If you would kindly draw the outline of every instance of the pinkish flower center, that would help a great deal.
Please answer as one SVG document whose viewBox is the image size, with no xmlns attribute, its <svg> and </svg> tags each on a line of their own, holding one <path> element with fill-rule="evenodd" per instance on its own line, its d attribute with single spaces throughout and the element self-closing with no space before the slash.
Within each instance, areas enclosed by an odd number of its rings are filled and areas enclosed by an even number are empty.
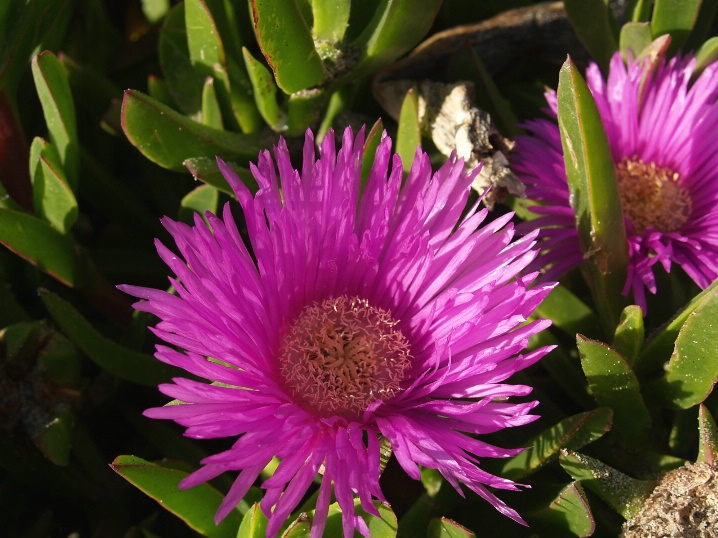
<svg viewBox="0 0 718 538">
<path fill-rule="evenodd" d="M 692 202 L 689 191 L 679 183 L 679 174 L 668 168 L 658 166 L 652 162 L 648 164 L 639 159 L 624 159 L 615 167 L 621 203 L 624 213 L 631 222 L 636 232 L 640 235 L 649 227 L 661 232 L 671 232 L 680 228 L 690 217 Z"/>
<path fill-rule="evenodd" d="M 284 338 L 279 355 L 280 370 L 285 383 L 295 401 L 318 416 L 341 416 L 349 420 L 361 420 L 364 410 L 373 402 L 387 400 L 399 392 L 404 375 L 410 365 L 410 346 L 405 336 L 396 327 L 397 323 L 388 311 L 371 306 L 367 301 L 356 297 L 342 296 L 306 306 L 291 326 Z"/>
</svg>

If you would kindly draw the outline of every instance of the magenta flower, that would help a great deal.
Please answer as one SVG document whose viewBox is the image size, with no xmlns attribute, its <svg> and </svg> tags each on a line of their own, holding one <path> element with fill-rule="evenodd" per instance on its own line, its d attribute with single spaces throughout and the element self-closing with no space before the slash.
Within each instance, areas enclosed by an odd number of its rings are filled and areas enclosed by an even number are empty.
<svg viewBox="0 0 718 538">
<path fill-rule="evenodd" d="M 624 294 L 632 292 L 636 303 L 646 310 L 645 288 L 656 294 L 654 266 L 659 263 L 669 273 L 675 262 L 703 289 L 718 276 L 718 146 L 714 135 L 718 132 L 718 64 L 710 65 L 693 84 L 689 84 L 696 60 L 691 56 L 661 62 L 652 75 L 646 71 L 651 64 L 631 60 L 627 68 L 618 52 L 612 59 L 607 83 L 602 77 L 598 67 L 592 63 L 587 70 L 586 78 L 603 121 L 614 161 L 619 192 L 627 230 L 630 260 Z M 574 216 L 569 204 L 569 195 L 556 116 L 556 93 L 550 91 L 546 96 L 554 120 L 532 120 L 525 125 L 532 135 L 517 138 L 513 162 L 514 171 L 527 185 L 527 196 L 543 204 L 532 209 L 539 217 L 521 226 L 523 230 L 540 229 L 543 253 L 529 268 L 547 267 L 545 278 L 554 280 L 580 264 L 582 259 Z"/>
<path fill-rule="evenodd" d="M 262 486 L 266 491 L 260 507 L 269 518 L 268 536 L 275 536 L 322 469 L 311 537 L 322 536 L 332 489 L 342 510 L 344 536 L 351 537 L 355 529 L 367 535 L 367 523 L 353 511 L 355 495 L 366 512 L 377 514 L 373 499 L 385 500 L 379 486 L 380 466 L 379 435 L 387 438 L 400 465 L 412 478 L 420 479 L 419 465 L 435 468 L 458 490 L 462 483 L 519 523 L 522 518 L 486 488 L 517 489 L 517 484 L 479 469 L 477 457 L 508 457 L 520 451 L 498 448 L 472 437 L 533 421 L 536 402 L 508 403 L 507 397 L 528 395 L 530 386 L 503 384 L 509 376 L 541 359 L 547 347 L 521 355 L 530 337 L 550 324 L 544 320 L 527 322 L 527 318 L 548 293 L 550 285 L 528 287 L 535 275 L 518 278 L 535 256 L 535 233 L 512 243 L 513 231 L 509 214 L 477 229 L 488 213 L 475 207 L 462 219 L 474 173 L 466 174 L 461 161 L 451 160 L 432 176 L 428 155 L 418 152 L 404 185 L 400 159 L 391 155 L 391 140 L 384 135 L 362 193 L 363 129 L 355 139 L 348 128 L 338 155 L 331 131 L 324 139 L 316 161 L 312 133 L 307 131 L 301 173 L 293 169 L 284 140 L 274 149 L 279 181 L 269 151 L 263 152 L 252 172 L 261 188 L 255 197 L 220 159 L 219 166 L 235 192 L 244 212 L 251 251 L 246 246 L 227 205 L 222 219 L 207 213 L 209 227 L 196 215 L 194 228 L 165 218 L 163 222 L 177 244 L 181 257 L 157 242 L 158 253 L 178 277 L 170 279 L 177 293 L 123 285 L 123 291 L 145 300 L 134 305 L 161 318 L 154 331 L 163 340 L 186 351 L 159 345 L 155 357 L 215 383 L 210 384 L 179 378 L 159 388 L 163 393 L 186 403 L 146 410 L 146 416 L 173 420 L 187 428 L 186 435 L 196 438 L 237 437 L 231 449 L 204 459 L 202 467 L 184 480 L 182 487 L 192 487 L 233 469 L 240 473 L 216 514 L 217 522 L 231 512 L 273 457 L 282 459 L 276 471 Z"/>
</svg>

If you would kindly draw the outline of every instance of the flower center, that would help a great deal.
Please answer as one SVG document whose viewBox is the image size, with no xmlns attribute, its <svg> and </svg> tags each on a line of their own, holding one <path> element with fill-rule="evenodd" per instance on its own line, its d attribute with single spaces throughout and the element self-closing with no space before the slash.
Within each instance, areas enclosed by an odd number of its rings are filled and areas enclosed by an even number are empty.
<svg viewBox="0 0 718 538">
<path fill-rule="evenodd" d="M 401 390 L 401 382 L 410 364 L 410 346 L 405 336 L 396 327 L 397 323 L 388 311 L 370 306 L 367 301 L 356 297 L 343 296 L 307 306 L 292 324 L 283 341 L 279 356 L 281 375 L 296 402 L 320 416 L 341 416 L 349 420 L 361 420 L 364 411 L 372 402 L 388 400 Z"/>
<path fill-rule="evenodd" d="M 641 160 L 624 158 L 616 167 L 619 195 L 624 213 L 630 220 L 636 232 L 640 235 L 649 227 L 661 232 L 670 232 L 679 229 L 690 217 L 692 202 L 689 191 L 679 184 L 679 174 L 668 168 L 660 167 L 653 163 L 647 164 Z"/>
</svg>

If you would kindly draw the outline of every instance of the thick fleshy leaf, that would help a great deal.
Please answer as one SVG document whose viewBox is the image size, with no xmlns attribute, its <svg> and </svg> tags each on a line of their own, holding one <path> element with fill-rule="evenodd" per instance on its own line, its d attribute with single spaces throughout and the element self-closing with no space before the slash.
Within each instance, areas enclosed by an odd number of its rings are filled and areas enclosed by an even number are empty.
<svg viewBox="0 0 718 538">
<path fill-rule="evenodd" d="M 620 48 L 624 61 L 629 61 L 629 56 L 634 59 L 638 57 L 641 52 L 652 42 L 652 35 L 649 23 L 633 22 L 629 22 L 622 27 L 620 33 Z"/>
<path fill-rule="evenodd" d="M 591 93 L 576 67 L 569 57 L 560 70 L 558 90 L 558 120 L 562 141 L 564 157 L 572 207 L 575 214 L 582 250 L 586 257 L 582 268 L 587 276 L 600 318 L 609 334 L 613 332 L 626 301 L 622 294 L 628 260 L 628 250 L 625 228 L 615 176 L 613 160 L 601 119 Z"/>
<path fill-rule="evenodd" d="M 579 333 L 589 336 L 600 336 L 600 323 L 594 312 L 580 299 L 565 287 L 559 284 L 551 292 L 542 302 L 536 310 L 534 314 L 538 317 L 550 319 L 553 326 L 558 328 L 572 336 Z"/>
<path fill-rule="evenodd" d="M 653 0 L 634 0 L 633 9 L 631 16 L 631 20 L 634 22 L 649 22 L 651 16 L 653 4 Z"/>
<path fill-rule="evenodd" d="M 219 190 L 232 196 L 236 196 L 222 174 L 214 158 L 204 157 L 187 158 L 183 164 L 196 179 L 214 187 Z M 235 171 L 243 182 L 252 192 L 256 192 L 258 188 L 254 177 L 248 169 L 241 167 L 230 161 L 225 161 L 228 166 Z"/>
<path fill-rule="evenodd" d="M 607 0 L 565 0 L 564 5 L 569 19 L 579 39 L 602 69 L 606 72 L 612 55 L 618 48 L 618 30 L 611 9 Z"/>
<path fill-rule="evenodd" d="M 396 152 L 401 158 L 404 170 L 404 176 L 408 174 L 417 149 L 421 144 L 421 127 L 419 119 L 419 106 L 417 94 L 415 89 L 411 88 L 407 93 L 402 104 L 398 126 L 398 130 L 396 138 Z"/>
<path fill-rule="evenodd" d="M 359 60 L 346 79 L 351 80 L 374 73 L 401 56 L 415 46 L 428 31 L 441 7 L 443 0 L 380 0 L 372 18 L 362 32 L 352 44 L 360 51 Z"/>
<path fill-rule="evenodd" d="M 224 497 L 219 491 L 205 483 L 186 490 L 179 490 L 179 482 L 189 474 L 184 471 L 159 465 L 134 456 L 119 456 L 111 463 L 111 468 L 133 485 L 158 502 L 161 506 L 181 519 L 191 528 L 202 535 L 211 538 L 235 538 L 242 519 L 240 512 L 236 510 L 231 511 L 219 525 L 214 524 L 214 515 Z"/>
<path fill-rule="evenodd" d="M 378 119 L 370 130 L 366 138 L 362 160 L 362 167 L 361 171 L 362 183 L 362 189 L 367 182 L 375 157 L 376 151 L 379 146 L 384 130 L 382 120 Z"/>
<path fill-rule="evenodd" d="M 268 520 L 261 510 L 259 504 L 255 502 L 246 513 L 241 522 L 236 538 L 266 538 L 266 529 L 268 522 Z"/>
<path fill-rule="evenodd" d="M 700 404 L 698 417 L 699 423 L 699 447 L 698 456 L 696 462 L 704 462 L 714 466 L 718 461 L 718 428 L 711 414 L 703 404 Z"/>
<path fill-rule="evenodd" d="M 674 348 L 675 341 L 681 328 L 690 315 L 705 301 L 718 293 L 718 279 L 707 288 L 697 295 L 680 311 L 668 322 L 652 334 L 637 360 L 634 368 L 638 375 L 644 375 L 660 368 L 669 359 Z"/>
<path fill-rule="evenodd" d="M 147 81 L 148 95 L 154 99 L 170 107 L 174 106 L 174 101 L 169 91 L 167 83 L 163 78 L 153 75 L 149 75 Z"/>
<path fill-rule="evenodd" d="M 627 520 L 632 518 L 637 514 L 646 498 L 650 495 L 655 487 L 656 483 L 652 481 L 637 480 L 595 459 L 579 453 L 568 450 L 561 450 L 560 463 L 563 468 L 571 477 L 596 494 Z"/>
<path fill-rule="evenodd" d="M 638 305 L 629 305 L 623 311 L 614 335 L 613 346 L 630 364 L 634 364 L 644 340 L 644 326 L 642 310 Z"/>
<path fill-rule="evenodd" d="M 687 409 L 704 401 L 718 381 L 718 353 L 716 353 L 716 342 L 718 342 L 718 290 L 714 289 L 687 318 L 680 330 L 675 342 L 675 347 L 662 378 L 650 384 L 648 391 L 665 405 L 676 408 Z"/>
<path fill-rule="evenodd" d="M 561 449 L 566 448 L 576 450 L 598 439 L 611 429 L 613 414 L 610 408 L 602 407 L 594 410 L 576 415 L 563 420 L 547 430 L 528 443 L 529 447 L 519 454 L 505 461 L 498 474 L 511 480 L 520 481 L 549 463 L 557 459 Z"/>
<path fill-rule="evenodd" d="M 354 509 L 356 514 L 364 518 L 368 525 L 371 538 L 392 538 L 396 537 L 398 524 L 396 516 L 389 506 L 375 501 L 375 504 L 381 517 L 377 517 L 366 513 L 362 508 L 359 499 L 354 499 Z M 342 514 L 338 503 L 332 503 L 329 508 L 324 535 L 328 537 L 339 537 L 343 536 L 342 529 Z"/>
<path fill-rule="evenodd" d="M 287 118 L 285 113 L 280 107 L 277 100 L 277 87 L 270 71 L 260 62 L 254 58 L 246 48 L 242 49 L 244 61 L 253 89 L 253 93 L 256 105 L 265 122 L 274 130 L 278 132 L 284 131 L 287 127 Z"/>
<path fill-rule="evenodd" d="M 321 120 L 328 97 L 326 91 L 322 89 L 314 89 L 296 93 L 289 96 L 287 104 L 287 125 L 285 136 L 289 137 L 294 136 L 300 136 L 304 134 L 307 128 L 313 128 Z"/>
<path fill-rule="evenodd" d="M 434 518 L 430 523 L 427 530 L 427 538 L 476 538 L 476 534 L 457 523 L 449 519 L 441 517 L 443 518 Z"/>
<path fill-rule="evenodd" d="M 189 56 L 194 71 L 205 79 L 209 77 L 215 80 L 214 89 L 217 102 L 226 122 L 231 129 L 239 126 L 233 114 L 230 103 L 230 89 L 224 47 L 212 14 L 205 0 L 185 0 L 185 24 Z M 203 113 L 204 111 L 204 92 L 203 94 Z M 216 126 L 204 121 L 206 125 Z M 205 82 L 205 93 L 207 86 Z"/>
<path fill-rule="evenodd" d="M 69 83 L 63 66 L 54 54 L 48 50 L 33 58 L 32 65 L 32 71 L 36 88 L 42 107 L 51 142 L 56 149 L 69 186 L 73 189 L 77 188 L 79 164 L 79 153 L 75 109 Z"/>
<path fill-rule="evenodd" d="M 651 22 L 652 35 L 654 39 L 665 34 L 670 34 L 672 38 L 670 48 L 670 53 L 677 51 L 687 39 L 690 33 L 695 26 L 698 14 L 703 0 L 655 0 Z"/>
<path fill-rule="evenodd" d="M 533 530 L 543 531 L 542 536 L 568 536 L 585 537 L 592 536 L 595 531 L 596 524 L 586 495 L 579 482 L 571 482 L 563 488 L 549 504 L 544 509 L 525 514 Z"/>
<path fill-rule="evenodd" d="M 696 53 L 696 62 L 693 73 L 691 77 L 691 82 L 693 82 L 699 77 L 703 70 L 717 60 L 718 60 L 718 37 L 712 37 L 703 43 Z"/>
<path fill-rule="evenodd" d="M 319 41 L 326 41 L 330 43 L 336 43 L 342 40 L 348 25 L 351 8 L 352 0 L 312 0 L 312 12 L 314 21 L 312 31 L 315 39 Z"/>
<path fill-rule="evenodd" d="M 638 447 L 647 441 L 651 425 L 651 418 L 640 391 L 639 383 L 629 364 L 621 354 L 606 344 L 577 335 L 577 343 L 583 369 L 589 384 L 589 389 L 599 405 L 610 407 L 614 413 L 613 421 L 614 429 L 625 442 Z"/>
<path fill-rule="evenodd" d="M 67 410 L 36 429 L 35 431 L 29 432 L 33 442 L 44 455 L 54 464 L 60 466 L 65 466 L 69 464 L 70 454 L 72 446 L 72 431 L 74 418 L 71 412 Z"/>
<path fill-rule="evenodd" d="M 186 195 L 182 200 L 179 215 L 180 220 L 189 224 L 193 224 L 194 217 L 193 216 L 195 212 L 203 216 L 207 210 L 216 215 L 218 211 L 219 191 L 215 187 L 205 184 L 196 188 Z"/>
<path fill-rule="evenodd" d="M 167 88 L 179 110 L 193 118 L 199 120 L 201 112 L 202 85 L 205 78 L 194 70 L 189 52 L 185 22 L 185 3 L 180 3 L 171 9 L 165 19 L 159 36 L 158 51 L 161 69 L 167 84 Z"/>
<path fill-rule="evenodd" d="M 315 48 L 310 29 L 298 8 L 295 0 L 251 0 L 251 6 L 255 31 L 262 52 L 275 76 L 277 85 L 286 93 L 290 94 L 316 86 L 322 83 L 325 77 L 323 63 Z"/>
<path fill-rule="evenodd" d="M 207 77 L 202 94 L 202 123 L 207 126 L 220 130 L 224 128 L 221 108 L 215 87 L 215 80 L 211 77 Z"/>
<path fill-rule="evenodd" d="M 237 157 L 248 159 L 255 159 L 259 152 L 266 145 L 267 140 L 256 136 L 232 133 L 211 128 L 189 119 L 150 97 L 135 90 L 126 90 L 122 108 L 122 126 L 126 136 L 133 145 L 150 160 L 163 167 L 177 171 L 184 170 L 183 161 L 193 157 L 208 157 L 213 158 L 218 155 L 230 159 Z"/>
<path fill-rule="evenodd" d="M 179 375 L 179 371 L 173 367 L 160 362 L 149 355 L 125 348 L 101 334 L 75 307 L 57 295 L 47 290 L 40 290 L 39 294 L 50 314 L 66 336 L 72 341 L 96 364 L 113 375 L 131 382 L 144 385 L 153 386 L 169 381 L 173 377 Z"/>
<path fill-rule="evenodd" d="M 36 213 L 62 234 L 66 234 L 74 224 L 79 214 L 78 204 L 73 192 L 68 183 L 68 179 L 63 168 L 58 154 L 54 145 L 36 136 L 33 141 L 30 152 L 30 163 L 34 208 Z"/>
<path fill-rule="evenodd" d="M 170 0 L 142 0 L 142 10 L 149 23 L 153 24 L 159 22 L 162 18 L 166 16 L 170 8 Z"/>
<path fill-rule="evenodd" d="M 76 287 L 85 287 L 91 284 L 89 263 L 84 254 L 78 252 L 75 245 L 70 238 L 59 232 L 48 223 L 32 215 L 19 211 L 8 209 L 0 209 L 0 242 L 12 251 L 55 278 L 67 286 Z"/>
<path fill-rule="evenodd" d="M 311 522 L 309 516 L 305 512 L 299 516 L 299 518 L 291 523 L 287 529 L 281 536 L 281 538 L 310 538 Z"/>
</svg>

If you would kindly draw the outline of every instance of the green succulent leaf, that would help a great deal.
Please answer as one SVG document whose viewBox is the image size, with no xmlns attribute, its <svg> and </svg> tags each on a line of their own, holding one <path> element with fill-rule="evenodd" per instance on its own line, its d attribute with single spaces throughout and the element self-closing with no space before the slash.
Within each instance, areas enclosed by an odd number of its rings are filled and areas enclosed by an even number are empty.
<svg viewBox="0 0 718 538">
<path fill-rule="evenodd" d="M 292 522 L 287 529 L 282 535 L 281 538 L 310 538 L 311 522 L 307 513 L 302 513 L 299 518 Z"/>
<path fill-rule="evenodd" d="M 634 22 L 649 22 L 651 16 L 653 4 L 653 0 L 633 0 L 633 8 L 631 16 L 631 20 Z"/>
<path fill-rule="evenodd" d="M 266 528 L 268 523 L 268 519 L 262 512 L 258 503 L 255 503 L 247 512 L 243 518 L 237 534 L 237 538 L 266 538 Z"/>
<path fill-rule="evenodd" d="M 182 200 L 179 214 L 180 220 L 189 224 L 193 224 L 194 220 L 194 214 L 199 213 L 203 218 L 207 210 L 217 215 L 219 199 L 219 191 L 215 187 L 205 184 L 196 188 L 186 195 Z"/>
<path fill-rule="evenodd" d="M 312 12 L 314 21 L 312 30 L 315 40 L 333 43 L 340 42 L 343 38 L 349 23 L 349 18 L 352 4 L 351 0 L 312 0 Z"/>
<path fill-rule="evenodd" d="M 199 73 L 195 72 L 189 53 L 185 23 L 185 3 L 180 3 L 171 9 L 164 21 L 159 37 L 158 50 L 160 66 L 166 82 L 167 89 L 180 111 L 194 119 L 199 120 L 201 113 L 203 82 L 205 78 Z"/>
<path fill-rule="evenodd" d="M 452 520 L 443 517 L 431 519 L 427 531 L 427 538 L 476 538 L 476 534 Z"/>
<path fill-rule="evenodd" d="M 51 142 L 56 149 L 59 156 L 59 163 L 65 171 L 67 183 L 73 190 L 77 189 L 79 165 L 79 152 L 76 121 L 74 104 L 67 75 L 62 64 L 52 52 L 45 51 L 34 58 L 32 62 L 32 71 L 37 92 L 40 99 Z"/>
<path fill-rule="evenodd" d="M 352 44 L 360 53 L 359 60 L 346 79 L 352 80 L 375 72 L 392 62 L 413 48 L 429 30 L 442 5 L 442 0 L 380 0 L 372 18 L 368 24 Z"/>
<path fill-rule="evenodd" d="M 327 101 L 327 93 L 323 90 L 317 89 L 300 92 L 290 95 L 287 104 L 287 125 L 286 136 L 299 136 L 303 135 L 306 129 L 318 124 Z"/>
<path fill-rule="evenodd" d="M 9 209 L 0 209 L 0 242 L 17 254 L 64 284 L 71 287 L 86 287 L 92 283 L 89 261 L 84 254 L 77 250 L 72 240 L 58 231 L 45 221 L 26 213 Z"/>
<path fill-rule="evenodd" d="M 579 453 L 563 449 L 560 458 L 560 463 L 563 468 L 571 477 L 596 494 L 627 520 L 633 518 L 639 511 L 643 503 L 649 497 L 657 482 L 637 480 L 595 459 Z"/>
<path fill-rule="evenodd" d="M 711 414 L 704 404 L 700 404 L 698 417 L 699 423 L 699 448 L 697 462 L 703 462 L 714 466 L 718 460 L 718 428 Z"/>
<path fill-rule="evenodd" d="M 143 385 L 154 386 L 167 381 L 180 374 L 179 370 L 158 361 L 149 355 L 128 349 L 105 337 L 71 304 L 50 291 L 40 289 L 39 294 L 48 311 L 65 335 L 73 342 L 96 364 L 113 375 L 131 382 Z"/>
<path fill-rule="evenodd" d="M 703 43 L 696 53 L 696 62 L 693 73 L 691 77 L 691 83 L 695 82 L 704 70 L 718 59 L 718 37 L 712 37 Z"/>
<path fill-rule="evenodd" d="M 653 39 L 650 24 L 641 22 L 629 22 L 622 27 L 620 33 L 620 48 L 623 59 L 627 62 L 631 58 L 636 59 L 643 50 L 650 45 Z"/>
<path fill-rule="evenodd" d="M 203 157 L 187 158 L 184 162 L 184 165 L 195 178 L 215 188 L 232 196 L 236 196 L 219 169 L 215 158 Z M 225 161 L 231 169 L 235 171 L 243 182 L 252 192 L 256 192 L 258 187 L 254 178 L 250 171 L 230 161 Z"/>
<path fill-rule="evenodd" d="M 362 508 L 359 499 L 354 499 L 354 508 L 356 515 L 364 518 L 368 525 L 371 538 L 392 538 L 396 537 L 398 524 L 396 516 L 389 506 L 375 501 L 375 504 L 381 517 L 377 517 L 366 513 Z M 342 526 L 342 516 L 341 509 L 337 503 L 332 503 L 329 508 L 324 535 L 330 537 L 336 536 L 338 537 L 343 535 Z M 313 511 L 310 515 L 313 517 Z"/>
<path fill-rule="evenodd" d="M 634 364 L 644 340 L 644 326 L 642 310 L 638 305 L 629 305 L 623 311 L 614 335 L 613 348 L 625 357 L 629 364 Z"/>
<path fill-rule="evenodd" d="M 62 234 L 67 234 L 77 219 L 79 212 L 77 201 L 70 187 L 55 146 L 36 136 L 31 147 L 31 175 L 35 212 Z"/>
<path fill-rule="evenodd" d="M 230 159 L 235 158 L 254 159 L 267 141 L 260 137 L 223 131 L 202 125 L 180 114 L 150 97 L 135 90 L 127 90 L 123 101 L 122 112 L 122 127 L 129 141 L 148 159 L 165 168 L 177 171 L 184 170 L 184 161 L 189 158 L 198 157 L 208 157 L 213 158 L 218 155 Z"/>
<path fill-rule="evenodd" d="M 703 0 L 655 0 L 651 24 L 652 35 L 654 39 L 663 35 L 670 34 L 672 38 L 669 53 L 673 53 L 677 51 L 688 38 L 695 25 Z"/>
<path fill-rule="evenodd" d="M 271 73 L 263 64 L 254 58 L 246 48 L 242 49 L 244 61 L 253 89 L 253 93 L 256 105 L 262 117 L 269 126 L 275 131 L 281 132 L 287 129 L 287 118 L 285 113 L 278 104 L 277 95 L 278 89 Z"/>
<path fill-rule="evenodd" d="M 565 286 L 558 284 L 542 302 L 535 311 L 535 315 L 542 318 L 550 319 L 553 326 L 572 336 L 578 333 L 590 336 L 599 336 L 600 330 L 600 323 L 594 312 Z"/>
<path fill-rule="evenodd" d="M 44 424 L 35 431 L 29 433 L 33 442 L 44 455 L 54 464 L 60 466 L 68 466 L 70 459 L 70 454 L 72 446 L 72 433 L 74 418 L 72 414 L 69 410 L 65 410 Z"/>
<path fill-rule="evenodd" d="M 149 75 L 147 83 L 148 91 L 148 95 L 152 98 L 170 107 L 174 106 L 174 101 L 169 91 L 167 83 L 163 78 L 153 75 Z"/>
<path fill-rule="evenodd" d="M 594 410 L 576 415 L 563 420 L 538 436 L 528 443 L 529 447 L 519 454 L 505 461 L 498 474 L 509 479 L 519 481 L 534 473 L 547 464 L 557 459 L 561 449 L 566 448 L 576 450 L 598 439 L 611 429 L 613 414 L 610 408 L 602 407 Z"/>
<path fill-rule="evenodd" d="M 579 482 L 574 481 L 566 485 L 545 508 L 526 514 L 532 529 L 545 532 L 540 535 L 560 535 L 582 537 L 592 536 L 596 528 L 596 524 L 586 495 Z"/>
<path fill-rule="evenodd" d="M 569 57 L 560 70 L 558 90 L 558 118 L 572 207 L 576 216 L 578 232 L 585 261 L 582 267 L 585 273 L 597 306 L 599 317 L 604 323 L 606 332 L 613 334 L 626 301 L 622 294 L 628 260 L 628 249 L 623 216 L 615 176 L 613 160 L 600 115 L 586 83 Z"/>
<path fill-rule="evenodd" d="M 255 31 L 261 50 L 274 74 L 277 84 L 285 93 L 289 94 L 314 87 L 322 83 L 325 77 L 323 63 L 315 48 L 311 32 L 297 5 L 296 0 L 251 0 L 251 6 Z"/>
<path fill-rule="evenodd" d="M 213 518 L 224 496 L 211 486 L 205 483 L 186 490 L 179 490 L 179 484 L 189 473 L 181 470 L 153 463 L 134 456 L 119 456 L 111 463 L 111 468 L 133 485 L 158 502 L 161 506 L 181 519 L 192 529 L 204 536 L 211 538 L 235 538 L 242 519 L 240 512 L 234 509 L 219 525 L 215 525 Z"/>
<path fill-rule="evenodd" d="M 207 77 L 202 94 L 202 123 L 206 126 L 220 130 L 224 129 L 221 107 L 218 100 L 217 93 L 215 89 L 215 83 L 213 77 Z"/>
<path fill-rule="evenodd" d="M 607 72 L 611 57 L 618 48 L 618 30 L 611 9 L 607 0 L 565 0 L 564 5 L 569 19 L 580 40 L 601 68 Z"/>
<path fill-rule="evenodd" d="M 411 167 L 418 147 L 421 147 L 421 127 L 419 119 L 419 105 L 417 93 L 415 89 L 411 88 L 406 95 L 401 108 L 396 139 L 396 152 L 401 158 L 405 177 L 409 172 Z"/>
<path fill-rule="evenodd" d="M 361 178 L 362 176 L 362 189 L 365 186 L 370 174 L 375 158 L 376 152 L 379 146 L 384 130 L 382 120 L 378 119 L 372 127 L 367 135 L 365 143 L 362 161 Z"/>
<path fill-rule="evenodd" d="M 630 445 L 639 446 L 647 441 L 651 425 L 651 418 L 640 391 L 639 383 L 629 364 L 621 354 L 606 344 L 577 335 L 577 343 L 583 369 L 589 384 L 589 389 L 600 406 L 610 407 L 614 412 L 613 424 L 616 432 Z"/>
<path fill-rule="evenodd" d="M 701 403 L 711 392 L 718 379 L 718 356 L 715 345 L 718 340 L 718 326 L 715 321 L 718 317 L 718 291 L 714 288 L 687 317 L 681 328 L 675 341 L 675 347 L 662 378 L 651 383 L 648 390 L 665 405 L 675 408 L 686 409 Z"/>
</svg>

